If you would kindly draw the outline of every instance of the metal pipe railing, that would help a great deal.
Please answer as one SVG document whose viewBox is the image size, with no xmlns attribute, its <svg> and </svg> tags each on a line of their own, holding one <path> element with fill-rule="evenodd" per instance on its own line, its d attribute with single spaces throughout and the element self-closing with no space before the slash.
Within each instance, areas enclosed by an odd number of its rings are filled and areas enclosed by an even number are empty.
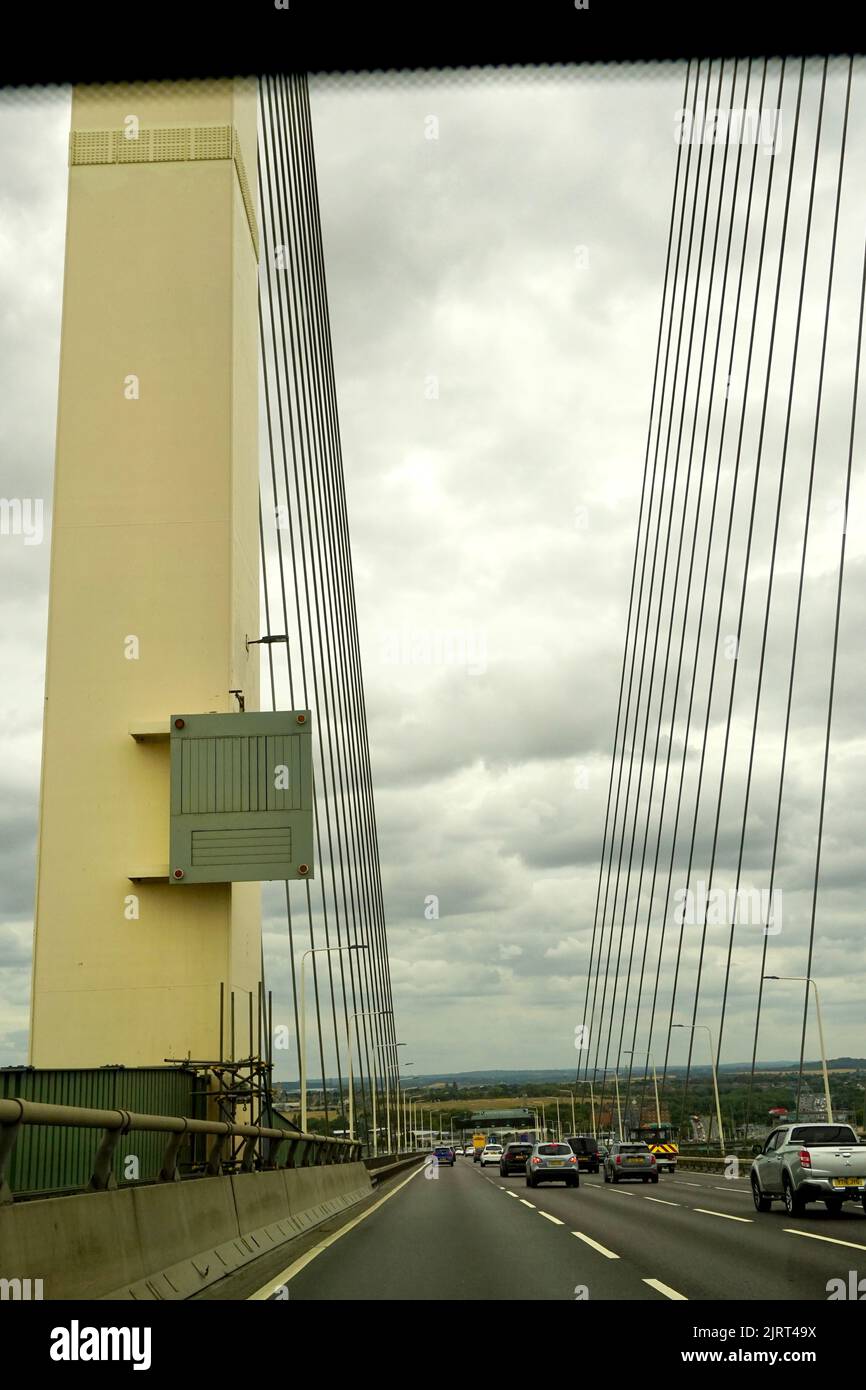
<svg viewBox="0 0 866 1390">
<path fill-rule="evenodd" d="M 360 1161 L 361 1143 L 335 1138 L 217 1120 L 199 1120 L 186 1117 L 142 1114 L 125 1110 L 107 1110 L 43 1103 L 15 1098 L 0 1100 L 0 1203 L 9 1203 L 14 1197 L 6 1178 L 7 1169 L 21 1125 L 30 1125 L 98 1129 L 103 1131 L 102 1140 L 95 1155 L 88 1190 L 106 1190 L 117 1186 L 112 1167 L 116 1146 L 121 1135 L 136 1131 L 165 1133 L 171 1136 L 164 1155 L 158 1182 L 177 1181 L 180 1177 L 177 1166 L 178 1153 L 185 1137 L 197 1135 L 209 1135 L 214 1137 L 205 1168 L 206 1173 L 215 1177 L 223 1172 L 223 1148 L 229 1137 L 246 1139 L 241 1162 L 241 1172 L 254 1170 L 256 1146 L 263 1140 L 270 1140 L 265 1167 L 277 1168 L 276 1154 L 284 1142 L 289 1146 L 283 1167 L 290 1168 L 329 1163 Z"/>
</svg>

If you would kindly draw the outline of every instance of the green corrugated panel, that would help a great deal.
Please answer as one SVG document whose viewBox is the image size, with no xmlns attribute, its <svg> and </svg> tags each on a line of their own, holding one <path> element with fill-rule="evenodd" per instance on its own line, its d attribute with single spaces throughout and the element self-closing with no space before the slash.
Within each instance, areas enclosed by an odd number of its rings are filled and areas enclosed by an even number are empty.
<svg viewBox="0 0 866 1390">
<path fill-rule="evenodd" d="M 176 1068 L 19 1069 L 0 1069 L 0 1098 L 17 1098 L 43 1103 L 107 1109 L 122 1109 L 149 1114 L 203 1117 L 202 1101 L 192 1095 L 197 1082 L 194 1072 Z M 13 1193 L 41 1193 L 85 1188 L 90 1179 L 94 1157 L 102 1138 L 102 1131 L 66 1127 L 22 1126 L 12 1155 L 8 1177 Z M 139 1161 L 139 1181 L 157 1178 L 168 1135 L 136 1132 L 121 1137 L 115 1157 L 115 1171 L 119 1184 L 124 1181 L 125 1158 L 133 1154 Z"/>
</svg>

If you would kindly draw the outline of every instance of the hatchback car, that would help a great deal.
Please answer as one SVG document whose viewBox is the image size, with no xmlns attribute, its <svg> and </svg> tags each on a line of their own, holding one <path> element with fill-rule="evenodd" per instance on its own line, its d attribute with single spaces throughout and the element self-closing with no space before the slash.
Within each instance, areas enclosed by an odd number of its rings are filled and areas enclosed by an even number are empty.
<svg viewBox="0 0 866 1390">
<path fill-rule="evenodd" d="M 516 1141 L 506 1144 L 500 1159 L 500 1176 L 506 1176 L 516 1173 L 524 1173 L 526 1163 L 532 1152 L 532 1143 Z"/>
<path fill-rule="evenodd" d="M 564 1182 L 568 1186 L 575 1187 L 579 1186 L 579 1175 L 577 1159 L 569 1144 L 550 1141 L 533 1144 L 530 1155 L 525 1162 L 526 1186 L 534 1188 L 541 1182 L 554 1181 Z"/>
<path fill-rule="evenodd" d="M 492 1164 L 499 1164 L 503 1151 L 502 1145 L 498 1144 L 488 1144 L 481 1153 L 480 1162 L 483 1167 Z"/>
<path fill-rule="evenodd" d="M 453 1167 L 455 1160 L 454 1150 L 447 1146 L 439 1145 L 434 1150 L 434 1155 L 439 1165 L 448 1164 Z"/>
<path fill-rule="evenodd" d="M 617 1183 L 622 1180 L 641 1180 L 645 1182 L 658 1183 L 658 1172 L 656 1158 L 644 1142 L 612 1143 L 603 1165 L 605 1182 Z"/>
</svg>

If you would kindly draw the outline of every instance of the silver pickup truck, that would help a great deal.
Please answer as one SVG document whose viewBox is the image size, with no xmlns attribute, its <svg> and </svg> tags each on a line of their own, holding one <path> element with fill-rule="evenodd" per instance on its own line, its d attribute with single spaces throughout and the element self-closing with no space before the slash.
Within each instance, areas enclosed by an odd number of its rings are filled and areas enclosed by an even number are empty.
<svg viewBox="0 0 866 1390">
<path fill-rule="evenodd" d="M 783 1201 L 787 1214 L 794 1216 L 800 1215 L 809 1201 L 823 1201 L 830 1213 L 839 1213 L 845 1201 L 860 1201 L 866 1212 L 866 1143 L 862 1145 L 849 1125 L 822 1123 L 799 1123 L 780 1127 L 772 1132 L 751 1165 L 750 1178 L 755 1207 L 758 1212 L 769 1212 L 774 1198 Z"/>
</svg>

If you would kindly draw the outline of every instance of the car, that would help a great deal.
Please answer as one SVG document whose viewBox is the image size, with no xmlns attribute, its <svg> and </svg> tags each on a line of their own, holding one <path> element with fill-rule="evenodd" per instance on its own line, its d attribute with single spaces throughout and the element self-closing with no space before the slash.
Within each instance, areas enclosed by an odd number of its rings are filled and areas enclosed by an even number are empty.
<svg viewBox="0 0 866 1390">
<path fill-rule="evenodd" d="M 500 1157 L 500 1176 L 508 1176 L 514 1173 L 524 1173 L 527 1160 L 531 1156 L 533 1145 L 529 1142 L 514 1141 L 507 1144 Z"/>
<path fill-rule="evenodd" d="M 659 1179 L 656 1158 L 645 1142 L 614 1142 L 604 1160 L 603 1169 L 605 1182 L 617 1183 L 623 1180 L 636 1180 L 657 1183 Z"/>
<path fill-rule="evenodd" d="M 527 1187 L 536 1188 L 540 1182 L 559 1181 L 571 1187 L 579 1187 L 579 1173 L 577 1159 L 569 1144 L 553 1141 L 543 1141 L 534 1144 L 525 1164 L 526 1183 Z"/>
<path fill-rule="evenodd" d="M 446 1163 L 453 1167 L 455 1160 L 455 1152 L 449 1146 L 439 1145 L 434 1150 L 434 1155 L 437 1161 L 440 1166 Z"/>
<path fill-rule="evenodd" d="M 591 1135 L 584 1134 L 582 1135 L 566 1136 L 564 1142 L 569 1144 L 578 1161 L 578 1167 L 592 1173 L 598 1173 L 600 1165 L 599 1145 L 596 1139 Z"/>
<path fill-rule="evenodd" d="M 751 1164 L 750 1181 L 755 1209 L 762 1214 L 771 1211 L 773 1200 L 782 1200 L 788 1216 L 800 1216 L 809 1201 L 823 1201 L 830 1215 L 839 1215 L 845 1201 L 859 1201 L 866 1212 L 866 1149 L 849 1125 L 820 1122 L 787 1124 L 773 1131 Z"/>
<path fill-rule="evenodd" d="M 480 1158 L 480 1162 L 483 1167 L 492 1164 L 499 1164 L 503 1150 L 502 1145 L 498 1144 L 487 1144 L 481 1153 Z"/>
</svg>

